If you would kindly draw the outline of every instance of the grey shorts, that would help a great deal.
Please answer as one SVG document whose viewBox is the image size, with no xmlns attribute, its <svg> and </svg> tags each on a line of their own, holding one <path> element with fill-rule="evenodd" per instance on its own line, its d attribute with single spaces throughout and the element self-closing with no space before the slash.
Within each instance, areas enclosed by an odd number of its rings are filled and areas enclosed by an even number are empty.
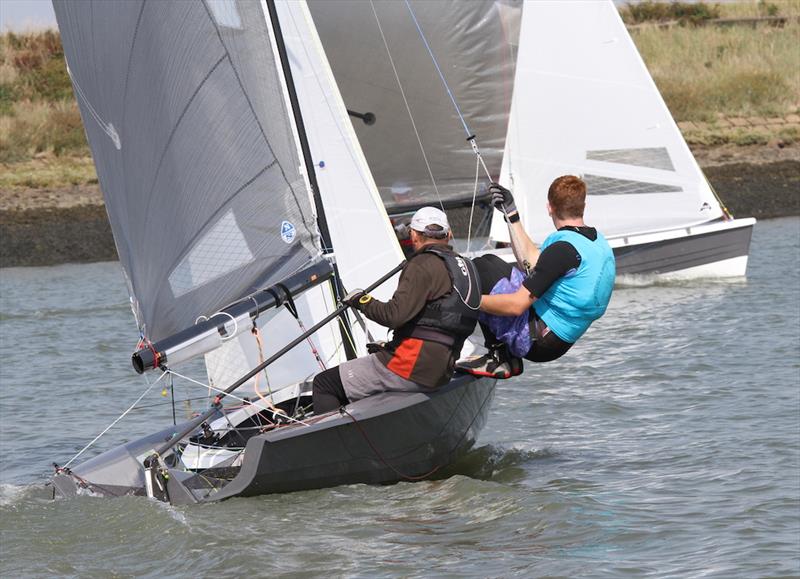
<svg viewBox="0 0 800 579">
<path fill-rule="evenodd" d="M 388 369 L 378 360 L 376 355 L 370 355 L 345 362 L 339 366 L 340 374 L 344 390 L 348 398 L 352 402 L 378 393 L 390 391 L 413 392 L 427 392 L 431 389 L 399 376 Z"/>
</svg>

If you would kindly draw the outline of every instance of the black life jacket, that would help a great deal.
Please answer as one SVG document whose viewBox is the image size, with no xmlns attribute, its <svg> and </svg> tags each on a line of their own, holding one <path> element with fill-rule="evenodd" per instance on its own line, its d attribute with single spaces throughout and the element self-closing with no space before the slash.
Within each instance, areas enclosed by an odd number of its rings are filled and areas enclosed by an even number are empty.
<svg viewBox="0 0 800 579">
<path fill-rule="evenodd" d="M 472 261 L 459 255 L 446 246 L 440 245 L 429 245 L 417 254 L 431 253 L 442 259 L 446 266 L 452 283 L 452 290 L 438 299 L 428 302 L 421 312 L 411 320 L 396 330 L 394 339 L 415 338 L 441 343 L 455 350 L 460 351 L 465 339 L 474 331 L 478 318 L 481 295 L 481 289 L 478 273 Z"/>
</svg>

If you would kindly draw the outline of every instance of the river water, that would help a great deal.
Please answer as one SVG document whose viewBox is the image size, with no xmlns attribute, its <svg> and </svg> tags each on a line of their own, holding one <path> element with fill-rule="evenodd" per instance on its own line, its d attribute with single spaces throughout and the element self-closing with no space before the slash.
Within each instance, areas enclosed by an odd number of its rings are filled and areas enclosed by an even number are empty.
<svg viewBox="0 0 800 579">
<path fill-rule="evenodd" d="M 800 577 L 800 218 L 759 222 L 755 230 L 747 280 L 651 284 L 646 280 L 616 289 L 609 312 L 562 361 L 532 367 L 516 379 L 500 382 L 489 421 L 474 450 L 442 480 L 386 486 L 358 485 L 176 508 L 141 498 L 107 500 L 88 497 L 54 503 L 44 485 L 52 463 L 67 461 L 137 398 L 146 385 L 133 374 L 127 359 L 137 340 L 118 263 L 0 270 L 0 460 L 0 576 L 153 577 L 273 575 L 535 577 Z M 157 386 L 134 411 L 87 451 L 87 456 L 172 422 L 170 407 Z M 191 385 L 175 384 L 180 397 L 204 395 Z"/>
</svg>

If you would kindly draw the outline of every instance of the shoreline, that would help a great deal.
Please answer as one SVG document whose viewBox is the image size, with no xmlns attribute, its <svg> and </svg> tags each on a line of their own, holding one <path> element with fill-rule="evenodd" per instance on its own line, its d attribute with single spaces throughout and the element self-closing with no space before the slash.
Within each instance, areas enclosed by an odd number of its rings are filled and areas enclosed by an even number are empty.
<svg viewBox="0 0 800 579">
<path fill-rule="evenodd" d="M 38 266 L 116 260 L 117 254 L 101 193 L 98 185 L 82 185 L 59 189 L 26 189 L 0 190 L 0 267 Z M 693 152 L 709 181 L 731 213 L 737 217 L 754 217 L 761 219 L 800 215 L 800 145 L 783 146 L 773 145 L 693 147 Z"/>
</svg>

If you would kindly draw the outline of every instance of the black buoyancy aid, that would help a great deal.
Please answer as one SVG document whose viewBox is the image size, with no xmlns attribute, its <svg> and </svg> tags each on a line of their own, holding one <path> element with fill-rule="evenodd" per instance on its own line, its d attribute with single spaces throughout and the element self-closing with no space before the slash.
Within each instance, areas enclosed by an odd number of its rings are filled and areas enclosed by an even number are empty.
<svg viewBox="0 0 800 579">
<path fill-rule="evenodd" d="M 477 323 L 481 298 L 481 288 L 478 274 L 474 264 L 470 260 L 459 255 L 446 246 L 432 245 L 423 249 L 418 255 L 426 252 L 431 253 L 442 259 L 448 271 L 452 284 L 452 290 L 441 297 L 427 303 L 420 313 L 396 331 L 396 338 L 406 338 L 411 337 L 441 343 L 460 351 L 464 341 L 474 330 Z"/>
</svg>

